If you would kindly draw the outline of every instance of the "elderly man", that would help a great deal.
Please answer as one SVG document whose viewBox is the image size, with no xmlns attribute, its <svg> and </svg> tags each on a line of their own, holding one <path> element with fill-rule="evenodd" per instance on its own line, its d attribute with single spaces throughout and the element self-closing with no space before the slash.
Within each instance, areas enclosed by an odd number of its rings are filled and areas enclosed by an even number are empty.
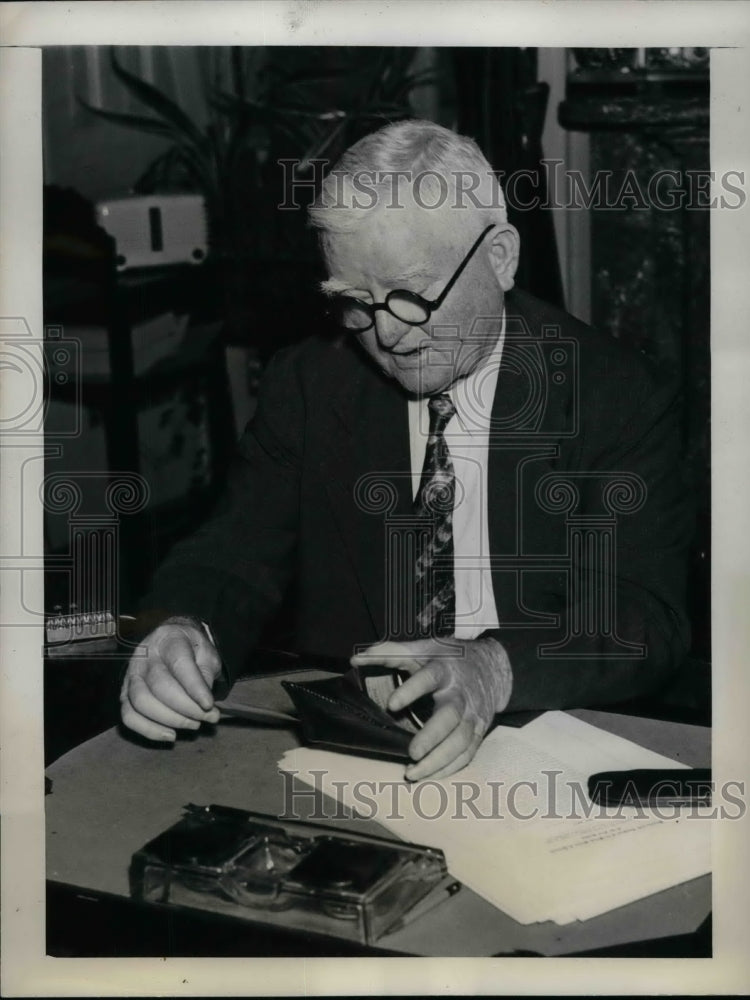
<svg viewBox="0 0 750 1000">
<path fill-rule="evenodd" d="M 643 359 L 571 317 L 513 288 L 520 240 L 507 219 L 500 185 L 474 142 L 426 121 L 390 125 L 356 143 L 329 174 L 311 213 L 330 277 L 324 284 L 334 322 L 329 339 L 308 339 L 276 355 L 265 373 L 256 414 L 242 439 L 225 501 L 214 519 L 170 556 L 145 603 L 164 617 L 133 656 L 121 690 L 123 723 L 149 739 L 174 740 L 177 731 L 218 719 L 211 689 L 228 685 L 241 670 L 262 626 L 294 584 L 300 650 L 403 668 L 412 676 L 390 696 L 389 709 L 399 711 L 426 694 L 434 696 L 434 713 L 411 741 L 408 779 L 447 775 L 469 762 L 497 713 L 517 709 L 579 706 L 624 700 L 654 689 L 687 652 L 688 629 L 683 608 L 684 564 L 691 522 L 679 465 L 679 410 L 671 389 L 660 384 Z"/>
</svg>

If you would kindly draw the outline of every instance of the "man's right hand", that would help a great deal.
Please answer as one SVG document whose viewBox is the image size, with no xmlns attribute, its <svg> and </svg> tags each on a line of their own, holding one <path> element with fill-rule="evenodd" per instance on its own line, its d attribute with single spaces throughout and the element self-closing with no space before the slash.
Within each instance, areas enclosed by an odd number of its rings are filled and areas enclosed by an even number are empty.
<svg viewBox="0 0 750 1000">
<path fill-rule="evenodd" d="M 177 729 L 198 729 L 202 722 L 217 723 L 220 714 L 214 703 L 211 688 L 221 669 L 221 663 L 216 649 L 200 626 L 191 619 L 170 618 L 158 627 L 143 640 L 130 660 L 120 693 L 122 723 L 145 738 L 160 741 L 175 741 Z"/>
</svg>

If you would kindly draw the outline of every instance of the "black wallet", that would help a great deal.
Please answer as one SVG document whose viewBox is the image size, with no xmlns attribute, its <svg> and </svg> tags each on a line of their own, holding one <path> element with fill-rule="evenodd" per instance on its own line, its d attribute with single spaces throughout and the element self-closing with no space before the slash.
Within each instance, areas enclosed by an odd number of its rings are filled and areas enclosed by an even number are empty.
<svg viewBox="0 0 750 1000">
<path fill-rule="evenodd" d="M 434 712 L 434 702 L 431 694 L 420 698 L 402 712 L 392 714 L 385 707 L 390 695 L 409 675 L 405 672 L 373 665 L 353 667 L 342 675 L 310 682 L 280 681 L 297 709 L 304 741 L 307 745 L 347 753 L 409 763 L 408 747 L 414 735 Z M 496 724 L 519 729 L 539 715 L 541 711 L 521 711 L 496 717 Z"/>
<path fill-rule="evenodd" d="M 385 705 L 390 694 L 404 678 L 398 672 L 377 666 L 352 667 L 344 675 L 305 683 L 281 681 L 297 709 L 305 743 L 309 746 L 409 763 L 408 746 L 414 734 L 432 713 L 433 705 L 431 696 L 421 699 L 402 713 L 395 714 L 386 710 Z"/>
</svg>

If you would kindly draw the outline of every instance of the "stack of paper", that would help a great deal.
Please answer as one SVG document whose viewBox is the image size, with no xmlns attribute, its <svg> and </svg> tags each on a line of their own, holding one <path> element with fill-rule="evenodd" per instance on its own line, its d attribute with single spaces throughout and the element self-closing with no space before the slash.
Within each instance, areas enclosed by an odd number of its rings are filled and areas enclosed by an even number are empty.
<svg viewBox="0 0 750 1000">
<path fill-rule="evenodd" d="M 453 876 L 522 924 L 551 920 L 560 924 L 586 919 L 710 872 L 710 823 L 704 810 L 688 809 L 655 811 L 631 808 L 607 809 L 592 805 L 586 793 L 588 776 L 603 770 L 684 766 L 561 712 L 547 712 L 521 729 L 498 727 L 485 740 L 471 764 L 453 776 L 436 781 L 406 782 L 399 764 L 304 748 L 286 752 L 278 767 L 336 799 L 405 840 L 442 849 Z"/>
</svg>

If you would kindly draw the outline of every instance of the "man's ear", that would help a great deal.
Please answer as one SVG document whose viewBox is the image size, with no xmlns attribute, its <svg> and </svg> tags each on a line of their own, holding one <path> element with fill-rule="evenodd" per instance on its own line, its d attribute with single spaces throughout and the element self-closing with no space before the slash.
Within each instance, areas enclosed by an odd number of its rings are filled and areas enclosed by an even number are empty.
<svg viewBox="0 0 750 1000">
<path fill-rule="evenodd" d="M 489 260 L 500 286 L 504 292 L 510 291 L 514 285 L 514 277 L 517 269 L 520 249 L 520 239 L 517 230 L 509 223 L 500 224 L 491 236 L 489 250 Z"/>
</svg>

